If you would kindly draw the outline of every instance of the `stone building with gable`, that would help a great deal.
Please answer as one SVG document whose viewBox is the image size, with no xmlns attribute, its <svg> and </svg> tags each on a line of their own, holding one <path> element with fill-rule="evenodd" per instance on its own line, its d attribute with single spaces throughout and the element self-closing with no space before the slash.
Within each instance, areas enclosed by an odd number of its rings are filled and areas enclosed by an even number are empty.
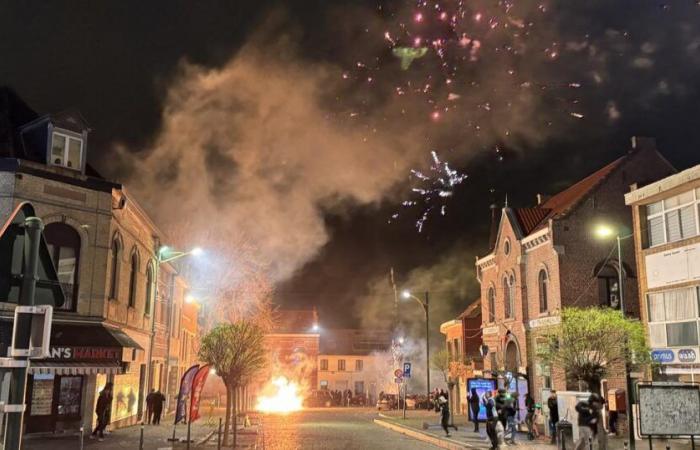
<svg viewBox="0 0 700 450">
<path fill-rule="evenodd" d="M 601 223 L 614 224 L 618 229 L 631 230 L 631 215 L 625 204 L 624 195 L 632 184 L 655 180 L 674 172 L 673 168 L 656 150 L 653 139 L 633 137 L 631 151 L 553 196 L 538 195 L 536 205 L 528 207 L 514 207 L 507 205 L 501 210 L 490 244 L 490 252 L 476 260 L 477 277 L 481 287 L 481 305 L 483 341 L 489 352 L 484 359 L 484 372 L 511 381 L 510 387 L 519 391 L 528 390 L 539 403 L 551 389 L 565 390 L 568 386 L 562 369 L 545 367 L 537 358 L 537 346 L 545 343 L 543 336 L 549 327 L 560 323 L 560 310 L 565 307 L 605 306 L 620 309 L 618 270 L 623 272 L 625 313 L 634 316 L 639 316 L 634 254 L 631 240 L 623 241 L 623 260 L 618 262 L 613 242 L 596 239 L 593 232 L 595 225 Z M 603 384 L 603 388 L 625 388 L 623 373 L 614 373 Z"/>
<path fill-rule="evenodd" d="M 147 389 L 152 386 L 165 391 L 168 367 L 178 371 L 192 361 L 179 361 L 180 328 L 174 328 L 178 305 L 184 304 L 186 285 L 173 266 L 166 264 L 157 267 L 155 253 L 165 240 L 165 236 L 131 194 L 121 184 L 106 180 L 88 164 L 90 127 L 82 116 L 76 111 L 38 115 L 11 89 L 0 87 L 0 217 L 6 218 L 21 202 L 30 202 L 45 225 L 44 234 L 66 298 L 65 304 L 55 309 L 51 342 L 51 358 L 32 362 L 27 391 L 26 432 L 58 432 L 93 427 L 96 396 L 108 381 L 115 383 L 111 417 L 113 427 L 135 424 L 140 418 Z M 14 306 L 0 297 L 0 343 L 5 344 L 11 332 Z M 155 364 L 150 380 L 146 379 L 152 323 L 156 320 Z M 155 287 L 155 272 L 160 268 L 158 296 Z M 169 339 L 165 332 L 179 332 Z M 173 372 L 169 378 L 176 379 L 178 374 Z"/>
</svg>

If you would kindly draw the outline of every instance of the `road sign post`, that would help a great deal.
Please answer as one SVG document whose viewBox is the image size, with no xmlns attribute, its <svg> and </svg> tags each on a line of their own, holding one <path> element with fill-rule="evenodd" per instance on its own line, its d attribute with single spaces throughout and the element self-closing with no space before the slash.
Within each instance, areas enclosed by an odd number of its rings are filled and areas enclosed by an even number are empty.
<svg viewBox="0 0 700 450">
<path fill-rule="evenodd" d="M 412 378 L 411 377 L 412 364 L 409 362 L 404 362 L 403 367 L 403 377 L 408 379 Z"/>
</svg>

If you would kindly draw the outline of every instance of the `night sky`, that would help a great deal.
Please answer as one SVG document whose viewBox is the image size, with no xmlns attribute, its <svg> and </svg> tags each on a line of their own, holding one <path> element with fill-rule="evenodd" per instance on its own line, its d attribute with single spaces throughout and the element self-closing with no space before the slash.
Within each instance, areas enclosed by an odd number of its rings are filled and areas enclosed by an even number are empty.
<svg viewBox="0 0 700 450">
<path fill-rule="evenodd" d="M 277 223 L 292 216 L 288 239 L 293 240 L 307 220 L 296 221 L 296 215 L 308 214 L 317 234 L 299 243 L 308 251 L 299 254 L 277 244 L 264 246 L 268 262 L 275 266 L 276 301 L 287 308 L 317 306 L 327 326 L 370 325 L 365 315 L 386 314 L 382 306 L 393 301 L 387 274 L 393 266 L 399 285 L 432 292 L 432 301 L 441 304 L 435 323 L 449 319 L 479 296 L 473 273 L 474 256 L 486 253 L 491 203 L 531 206 L 537 193 L 554 193 L 627 151 L 631 135 L 656 136 L 660 150 L 679 170 L 700 162 L 700 6 L 694 1 L 601 0 L 586 2 L 535 2 L 514 0 L 514 12 L 501 16 L 527 45 L 548 50 L 552 65 L 526 54 L 502 57 L 513 37 L 483 38 L 479 60 L 457 75 L 457 81 L 479 80 L 460 92 L 459 108 L 448 111 L 442 123 L 432 124 L 422 97 L 408 96 L 401 104 L 391 98 L 396 86 L 427 79 L 438 65 L 430 54 L 402 72 L 383 33 L 415 35 L 411 21 L 415 2 L 307 1 L 238 1 L 0 2 L 0 83 L 13 87 L 37 112 L 54 112 L 77 107 L 92 126 L 89 161 L 105 176 L 131 184 L 160 219 L 154 198 L 181 190 L 173 179 L 186 171 L 171 160 L 149 161 L 146 170 L 136 170 L 132 157 L 159 154 L 188 160 L 205 159 L 204 172 L 212 174 L 204 191 L 223 203 L 255 206 L 256 190 L 243 192 L 236 186 L 249 184 L 244 168 L 254 166 L 258 177 L 272 178 L 294 166 L 301 167 L 300 177 L 319 178 L 320 169 L 303 158 L 271 151 L 265 158 L 281 160 L 279 168 L 232 155 L 261 153 L 254 138 L 192 139 L 199 128 L 214 135 L 226 134 L 227 127 L 207 128 L 211 119 L 246 125 L 238 116 L 270 88 L 246 89 L 267 73 L 266 64 L 283 74 L 288 67 L 292 81 L 309 79 L 309 88 L 283 89 L 279 97 L 300 95 L 293 105 L 304 105 L 308 89 L 334 128 L 289 145 L 297 155 L 311 144 L 327 142 L 340 152 L 354 152 L 353 139 L 374 128 L 391 153 L 364 151 L 355 158 L 379 158 L 347 171 L 365 171 L 367 176 L 351 176 L 346 183 L 366 184 L 368 188 L 337 188 L 327 180 L 314 186 L 284 177 L 273 184 L 288 202 L 274 206 L 261 194 L 261 208 L 279 212 Z M 426 171 L 434 148 L 468 179 L 454 188 L 451 197 L 435 206 L 419 234 L 415 223 L 427 206 L 411 188 L 418 185 L 409 168 Z M 519 109 L 496 111 L 510 93 L 494 90 L 488 80 L 513 64 L 518 76 L 532 76 L 531 92 Z M 217 94 L 201 95 L 210 82 L 196 77 L 211 70 L 230 75 L 231 79 L 210 81 L 234 92 L 231 103 L 221 108 Z M 172 124 L 211 106 L 216 112 L 193 121 L 187 135 L 172 133 Z M 309 125 L 290 117 L 284 139 L 263 142 L 272 148 Z M 326 189 L 329 195 L 316 194 L 288 211 L 284 205 L 307 191 Z M 472 101 L 498 117 L 490 120 L 466 110 Z M 319 147 L 320 159 L 344 168 L 349 160 L 324 159 L 328 153 Z M 231 217 L 255 210 L 226 207 Z M 490 121 L 476 138 L 475 121 Z M 161 182 L 154 186 L 142 181 L 151 173 Z M 183 142 L 184 153 L 163 153 Z M 279 248 L 285 249 L 277 262 L 268 257 Z M 503 134 L 500 123 L 513 125 L 512 134 Z M 377 69 L 363 73 L 358 61 Z M 488 10 L 494 2 L 473 1 Z M 272 117 L 286 119 L 283 107 Z M 418 201 L 416 206 L 402 207 L 403 201 Z M 374 167 L 383 181 L 371 178 Z M 515 13 L 528 18 L 523 26 Z M 265 232 L 280 231 L 272 223 Z M 535 16 L 546 5 L 547 15 Z M 513 89 L 524 89 L 521 78 Z M 342 85 L 340 74 L 350 79 Z"/>
</svg>

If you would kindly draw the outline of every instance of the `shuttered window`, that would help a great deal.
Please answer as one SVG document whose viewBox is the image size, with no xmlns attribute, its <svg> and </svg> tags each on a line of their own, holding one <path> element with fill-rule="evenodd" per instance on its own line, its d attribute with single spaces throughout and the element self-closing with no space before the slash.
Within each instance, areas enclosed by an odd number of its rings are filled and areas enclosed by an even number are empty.
<svg viewBox="0 0 700 450">
<path fill-rule="evenodd" d="M 669 242 L 673 242 L 698 235 L 698 218 L 700 214 L 700 190 L 695 190 L 686 192 L 646 206 L 647 221 L 647 234 L 649 246 L 654 246 Z"/>
</svg>

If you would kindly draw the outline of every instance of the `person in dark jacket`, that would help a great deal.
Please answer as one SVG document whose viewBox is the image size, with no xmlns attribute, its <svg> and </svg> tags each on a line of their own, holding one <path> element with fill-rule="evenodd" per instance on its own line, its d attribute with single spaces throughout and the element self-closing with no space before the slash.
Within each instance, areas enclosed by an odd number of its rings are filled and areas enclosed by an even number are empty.
<svg viewBox="0 0 700 450">
<path fill-rule="evenodd" d="M 441 425 L 446 434 L 446 437 L 450 437 L 449 428 L 450 427 L 449 422 L 450 415 L 449 404 L 448 399 L 441 395 L 438 399 L 438 403 L 440 407 L 441 421 Z"/>
<path fill-rule="evenodd" d="M 483 402 L 486 412 L 486 431 L 491 443 L 491 450 L 496 450 L 499 446 L 498 438 L 496 429 L 496 425 L 498 421 L 495 404 L 491 391 L 487 391 L 484 396 Z"/>
<path fill-rule="evenodd" d="M 527 412 L 525 421 L 528 429 L 528 440 L 534 440 L 534 421 L 536 409 L 536 404 L 534 399 L 528 391 L 525 398 L 525 404 Z"/>
<path fill-rule="evenodd" d="M 549 410 L 549 423 L 551 439 L 551 443 L 555 444 L 557 440 L 556 431 L 556 425 L 559 421 L 559 416 L 557 395 L 555 390 L 552 390 L 549 397 L 547 401 L 547 405 Z"/>
<path fill-rule="evenodd" d="M 158 390 L 153 393 L 152 403 L 153 411 L 153 424 L 159 426 L 162 413 L 164 403 L 166 399 L 164 395 Z"/>
<path fill-rule="evenodd" d="M 471 414 L 472 421 L 474 422 L 474 432 L 479 432 L 479 412 L 480 408 L 481 400 L 475 388 L 471 388 L 471 393 L 468 400 L 469 404 L 469 407 Z"/>
<path fill-rule="evenodd" d="M 152 389 L 146 397 L 146 412 L 147 424 L 152 424 L 153 420 L 154 411 L 153 410 L 153 403 L 155 391 L 155 389 Z"/>
<path fill-rule="evenodd" d="M 90 437 L 92 440 L 97 436 L 100 442 L 104 440 L 104 431 L 109 422 L 110 412 L 111 409 L 113 384 L 109 381 L 100 393 L 96 405 L 95 412 L 97 416 L 97 424 Z"/>
<path fill-rule="evenodd" d="M 498 416 L 498 419 L 501 423 L 505 431 L 507 429 L 508 405 L 508 400 L 507 391 L 502 388 L 498 389 L 498 393 L 495 399 L 495 405 Z"/>
<path fill-rule="evenodd" d="M 595 438 L 598 426 L 598 422 L 599 414 L 597 409 L 598 407 L 597 395 L 592 393 L 589 399 L 580 401 L 575 408 L 578 414 L 578 419 L 579 439 L 576 444 L 575 450 L 584 450 L 589 448 L 589 443 Z"/>
</svg>

